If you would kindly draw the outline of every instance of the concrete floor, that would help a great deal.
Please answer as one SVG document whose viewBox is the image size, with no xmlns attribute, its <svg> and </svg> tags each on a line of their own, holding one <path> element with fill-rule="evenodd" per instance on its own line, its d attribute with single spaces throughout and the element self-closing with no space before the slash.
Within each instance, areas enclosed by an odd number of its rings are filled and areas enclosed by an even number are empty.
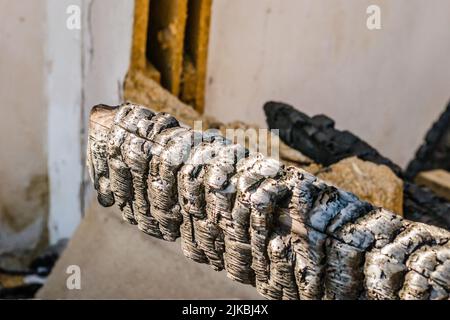
<svg viewBox="0 0 450 320">
<path fill-rule="evenodd" d="M 101 208 L 97 203 L 93 203 L 62 256 L 56 265 L 46 284 L 38 293 L 37 298 L 46 299 L 262 299 L 253 287 L 240 284 L 227 278 L 225 272 L 215 272 L 207 265 L 198 264 L 185 258 L 182 254 L 179 241 L 171 243 L 153 238 L 139 231 L 137 227 L 126 224 L 121 220 L 120 213 L 116 208 Z M 65 272 L 70 265 L 79 265 L 81 272 L 81 290 L 69 290 L 65 284 L 70 275 Z"/>
</svg>

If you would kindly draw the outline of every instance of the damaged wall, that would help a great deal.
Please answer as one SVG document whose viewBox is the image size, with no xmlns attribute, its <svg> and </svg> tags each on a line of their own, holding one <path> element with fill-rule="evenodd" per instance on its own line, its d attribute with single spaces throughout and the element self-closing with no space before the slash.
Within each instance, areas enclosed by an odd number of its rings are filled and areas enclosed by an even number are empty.
<svg viewBox="0 0 450 320">
<path fill-rule="evenodd" d="M 16 259 L 12 259 L 11 252 L 18 253 L 24 250 L 32 250 L 45 244 L 46 239 L 48 203 L 47 152 L 46 132 L 47 128 L 47 113 L 44 74 L 45 57 L 44 53 L 45 33 L 45 6 L 36 1 L 24 1 L 0 0 L 0 42 L 2 46 L 0 53 L 0 91 L 2 116 L 0 118 L 0 143 L 2 150 L 0 157 L 0 265 L 16 263 Z"/>
<path fill-rule="evenodd" d="M 213 4 L 206 93 L 206 113 L 224 121 L 240 120 L 265 125 L 262 107 L 267 100 L 280 100 L 288 103 L 311 115 L 322 113 L 330 115 L 339 125 L 339 129 L 348 129 L 367 141 L 385 155 L 404 167 L 411 158 L 431 124 L 443 110 L 450 96 L 450 65 L 447 60 L 450 53 L 450 21 L 448 17 L 450 2 L 446 0 L 423 1 L 419 0 L 335 0 L 331 1 L 303 0 L 215 0 Z M 372 3 L 381 7 L 381 30 L 369 31 L 366 26 L 366 9 Z"/>
</svg>

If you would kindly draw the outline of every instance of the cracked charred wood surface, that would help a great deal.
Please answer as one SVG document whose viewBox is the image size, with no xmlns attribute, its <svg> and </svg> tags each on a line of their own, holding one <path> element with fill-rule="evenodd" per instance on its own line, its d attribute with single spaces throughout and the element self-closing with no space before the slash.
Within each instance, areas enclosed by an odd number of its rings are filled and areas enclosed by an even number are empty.
<svg viewBox="0 0 450 320">
<path fill-rule="evenodd" d="M 450 290 L 450 235 L 448 231 L 431 226 L 406 220 L 381 208 L 376 208 L 351 194 L 328 185 L 300 168 L 283 166 L 280 162 L 255 154 L 250 155 L 242 146 L 232 144 L 216 133 L 195 131 L 180 125 L 176 119 L 165 113 L 156 114 L 138 105 L 126 104 L 119 107 L 98 106 L 93 108 L 90 118 L 90 136 L 88 150 L 88 164 L 100 204 L 106 206 L 117 204 L 123 213 L 123 218 L 149 235 L 171 241 L 181 237 L 182 250 L 185 256 L 199 263 L 208 263 L 215 270 L 225 269 L 229 278 L 244 283 L 254 285 L 260 294 L 269 299 L 448 299 Z"/>
</svg>

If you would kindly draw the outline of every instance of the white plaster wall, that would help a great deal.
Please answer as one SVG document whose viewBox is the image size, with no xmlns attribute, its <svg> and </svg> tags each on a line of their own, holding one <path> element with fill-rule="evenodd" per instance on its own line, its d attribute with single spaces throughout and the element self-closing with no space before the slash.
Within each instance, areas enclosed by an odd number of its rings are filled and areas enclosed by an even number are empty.
<svg viewBox="0 0 450 320">
<path fill-rule="evenodd" d="M 376 147 L 384 154 L 404 166 L 410 160 L 428 128 L 443 110 L 450 96 L 450 0 L 282 0 L 214 0 L 213 6 L 209 53 L 206 95 L 206 112 L 223 120 L 242 120 L 265 126 L 265 121 L 262 106 L 266 100 L 276 100 L 288 102 L 309 114 L 325 113 L 335 119 L 339 128 L 351 130 Z M 366 28 L 366 9 L 371 3 L 381 6 L 382 30 L 370 31 Z"/>
<path fill-rule="evenodd" d="M 134 2 L 130 1 L 112 0 L 47 0 L 48 26 L 48 49 L 47 56 L 49 68 L 48 86 L 49 104 L 49 129 L 48 133 L 49 147 L 50 203 L 50 241 L 54 242 L 61 238 L 70 237 L 81 219 L 87 199 L 91 194 L 85 163 L 85 156 L 87 133 L 87 122 L 90 108 L 98 103 L 117 104 L 121 101 L 121 89 L 128 67 L 131 44 Z M 68 16 L 66 12 L 67 6 L 76 4 L 82 9 L 81 30 L 71 30 L 65 27 Z"/>
<path fill-rule="evenodd" d="M 0 103 L 1 107 L 0 128 L 0 255 L 9 252 L 17 253 L 23 250 L 34 248 L 46 229 L 47 201 L 47 143 L 46 139 L 47 115 L 44 74 L 45 10 L 37 1 L 26 1 L 0 0 Z"/>
</svg>

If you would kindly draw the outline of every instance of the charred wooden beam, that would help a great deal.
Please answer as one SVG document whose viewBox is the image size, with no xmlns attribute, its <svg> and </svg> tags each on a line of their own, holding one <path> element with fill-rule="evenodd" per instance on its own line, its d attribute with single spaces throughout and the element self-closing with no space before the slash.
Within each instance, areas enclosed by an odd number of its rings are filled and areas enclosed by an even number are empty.
<svg viewBox="0 0 450 320">
<path fill-rule="evenodd" d="M 188 5 L 188 0 L 151 0 L 150 3 L 148 23 L 147 54 L 147 58 L 156 68 L 161 74 L 161 84 L 177 97 L 180 92 L 180 88 L 183 65 L 183 60 L 184 42 Z"/>
<path fill-rule="evenodd" d="M 335 129 L 333 120 L 323 115 L 310 117 L 287 104 L 276 102 L 267 102 L 264 107 L 268 125 L 270 129 L 278 129 L 281 140 L 291 147 L 300 151 L 318 163 L 325 165 L 330 165 L 344 158 L 356 156 L 361 159 L 388 166 L 399 178 L 406 178 L 399 166 L 381 154 L 367 143 L 350 132 Z M 403 210 L 405 217 L 413 220 L 436 225 L 450 230 L 450 203 L 436 195 L 428 189 L 416 185 L 406 179 L 404 183 L 404 206 Z"/>
<path fill-rule="evenodd" d="M 181 236 L 182 250 L 185 256 L 200 263 L 209 263 L 214 270 L 225 269 L 229 278 L 244 283 L 254 285 L 263 296 L 272 299 L 448 299 L 450 290 L 450 235 L 448 231 L 431 226 L 406 220 L 388 211 L 360 200 L 352 194 L 330 186 L 299 168 L 283 166 L 280 162 L 255 154 L 249 155 L 243 147 L 232 144 L 215 132 L 198 132 L 180 125 L 176 119 L 165 113 L 156 114 L 142 106 L 127 104 L 115 108 L 103 106 L 93 107 L 90 118 L 90 135 L 88 151 L 88 164 L 101 205 L 108 206 L 115 202 L 123 212 L 123 218 L 149 235 L 171 241 Z"/>
<path fill-rule="evenodd" d="M 204 103 L 207 61 L 207 56 L 212 5 L 212 0 L 189 0 L 186 27 L 183 66 L 180 97 L 184 102 L 192 105 L 201 115 L 204 110 Z"/>
</svg>

